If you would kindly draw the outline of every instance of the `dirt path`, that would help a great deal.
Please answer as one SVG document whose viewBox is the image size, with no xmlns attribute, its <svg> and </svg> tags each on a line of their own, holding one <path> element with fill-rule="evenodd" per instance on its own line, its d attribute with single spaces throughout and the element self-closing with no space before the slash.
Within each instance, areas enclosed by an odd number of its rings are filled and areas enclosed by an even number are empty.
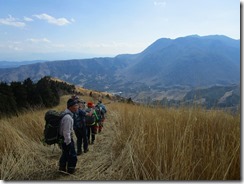
<svg viewBox="0 0 244 184">
<path fill-rule="evenodd" d="M 77 167 L 77 168 L 76 172 L 72 175 L 66 175 L 61 173 L 57 174 L 57 180 L 93 180 L 91 181 L 98 180 L 111 180 L 111 174 L 108 169 L 112 164 L 112 148 L 114 132 L 115 125 L 111 120 L 111 116 L 107 118 L 105 122 L 104 121 L 104 126 L 102 132 L 98 134 L 96 134 L 96 139 L 94 144 L 93 145 L 89 145 L 89 151 L 78 156 Z"/>
</svg>

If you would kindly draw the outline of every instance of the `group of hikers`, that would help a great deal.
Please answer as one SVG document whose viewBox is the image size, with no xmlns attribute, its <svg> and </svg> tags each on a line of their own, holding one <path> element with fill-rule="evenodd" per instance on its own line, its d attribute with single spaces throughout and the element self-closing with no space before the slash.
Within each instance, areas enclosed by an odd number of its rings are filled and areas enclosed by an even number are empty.
<svg viewBox="0 0 244 184">
<path fill-rule="evenodd" d="M 66 172 L 70 174 L 74 174 L 77 161 L 77 156 L 89 151 L 89 144 L 94 144 L 96 134 L 102 131 L 103 123 L 105 119 L 105 114 L 107 111 L 105 106 L 100 99 L 97 104 L 91 102 L 87 102 L 87 103 L 83 100 L 79 99 L 79 97 L 75 95 L 71 95 L 73 96 L 67 101 L 67 108 L 64 112 L 65 114 L 61 120 L 59 134 L 64 138 L 61 144 L 62 154 L 59 161 L 59 171 Z M 77 139 L 76 144 L 76 150 L 75 147 L 75 143 L 73 137 L 73 131 L 74 131 Z"/>
</svg>

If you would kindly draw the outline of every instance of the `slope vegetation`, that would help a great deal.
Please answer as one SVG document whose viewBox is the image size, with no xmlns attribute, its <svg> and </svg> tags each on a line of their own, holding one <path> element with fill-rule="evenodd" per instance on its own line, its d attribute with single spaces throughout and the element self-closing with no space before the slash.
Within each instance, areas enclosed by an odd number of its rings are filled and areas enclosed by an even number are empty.
<svg viewBox="0 0 244 184">
<path fill-rule="evenodd" d="M 1 180 L 81 180 L 85 181 L 110 180 L 200 180 L 240 180 L 240 114 L 231 114 L 227 112 L 211 110 L 211 111 L 198 108 L 165 108 L 149 107 L 116 102 L 106 100 L 108 111 L 107 118 L 102 132 L 96 136 L 96 140 L 95 144 L 89 146 L 90 151 L 79 156 L 78 160 L 76 173 L 72 175 L 63 175 L 57 171 L 58 165 L 58 160 L 61 153 L 58 147 L 48 146 L 43 145 L 41 141 L 44 125 L 44 114 L 47 110 L 29 111 L 18 117 L 0 119 L 0 131 L 1 145 L 0 149 L 1 175 Z M 61 110 L 65 109 L 65 103 L 68 97 L 64 96 L 60 105 L 54 109 Z M 83 96 L 84 100 L 88 101 L 93 100 L 88 96 Z"/>
</svg>

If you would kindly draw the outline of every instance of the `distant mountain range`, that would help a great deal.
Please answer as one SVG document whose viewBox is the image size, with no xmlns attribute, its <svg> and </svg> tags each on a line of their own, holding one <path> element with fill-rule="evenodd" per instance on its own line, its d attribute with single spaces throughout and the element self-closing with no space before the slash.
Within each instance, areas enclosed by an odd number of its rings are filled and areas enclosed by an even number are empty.
<svg viewBox="0 0 244 184">
<path fill-rule="evenodd" d="M 174 40 L 168 39 L 159 39 L 136 57 L 132 65 L 121 71 L 121 78 L 127 77 L 130 80 L 140 82 L 146 84 L 151 87 L 156 87 L 161 86 L 163 87 L 176 85 L 197 87 L 198 86 L 208 86 L 218 84 L 228 84 L 235 83 L 240 81 L 240 42 L 223 36 L 208 36 L 204 37 L 194 36 L 187 36 L 189 37 L 178 38 Z"/>
<path fill-rule="evenodd" d="M 56 77 L 68 82 L 88 88 L 101 91 L 120 92 L 125 96 L 131 96 L 135 99 L 146 98 L 154 93 L 153 98 L 158 98 L 171 97 L 183 99 L 184 95 L 192 89 L 200 87 L 210 87 L 216 85 L 227 85 L 240 84 L 240 40 L 235 40 L 225 36 L 220 35 L 202 36 L 193 35 L 189 36 L 174 39 L 162 38 L 156 41 L 139 54 L 124 54 L 111 58 L 98 58 L 84 59 L 44 62 L 20 66 L 16 68 L 8 68 L 0 69 L 0 80 L 8 82 L 15 81 L 21 81 L 29 77 L 33 80 L 38 80 L 44 76 L 49 76 Z M 159 92 L 161 97 L 157 96 Z M 169 93 L 173 91 L 173 95 Z M 165 92 L 163 96 L 161 92 Z"/>
<path fill-rule="evenodd" d="M 18 67 L 24 65 L 32 64 L 36 63 L 47 62 L 44 60 L 35 60 L 33 61 L 19 61 L 21 62 L 15 61 L 0 61 L 0 68 L 13 68 Z"/>
</svg>

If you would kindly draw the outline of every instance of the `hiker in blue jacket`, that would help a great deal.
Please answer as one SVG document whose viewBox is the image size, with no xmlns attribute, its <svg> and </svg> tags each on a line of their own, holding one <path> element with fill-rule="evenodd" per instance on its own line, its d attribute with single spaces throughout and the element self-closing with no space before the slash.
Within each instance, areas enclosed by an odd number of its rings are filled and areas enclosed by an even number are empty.
<svg viewBox="0 0 244 184">
<path fill-rule="evenodd" d="M 100 120 L 99 118 L 98 124 L 99 128 L 98 126 L 98 132 L 100 133 L 103 127 L 103 124 L 105 120 L 105 115 L 107 111 L 106 107 L 105 106 L 102 102 L 103 101 L 99 100 L 96 106 L 98 108 L 99 112 Z"/>
<path fill-rule="evenodd" d="M 72 174 L 75 172 L 75 169 L 77 161 L 77 157 L 74 144 L 73 137 L 73 113 L 75 113 L 78 109 L 78 103 L 76 100 L 70 99 L 67 102 L 67 109 L 63 112 L 67 114 L 62 118 L 60 126 L 60 130 L 59 132 L 62 137 L 63 137 L 62 150 L 62 154 L 59 161 L 59 170 L 62 171 Z"/>
<path fill-rule="evenodd" d="M 77 155 L 81 155 L 82 153 L 82 142 L 83 144 L 84 153 L 88 152 L 89 151 L 88 147 L 87 132 L 86 124 L 85 119 L 86 116 L 91 116 L 91 113 L 86 113 L 84 109 L 85 109 L 85 102 L 82 100 L 81 100 L 77 102 L 79 102 L 79 108 L 77 112 L 76 114 L 75 112 L 74 125 L 74 129 L 77 139 Z"/>
</svg>

